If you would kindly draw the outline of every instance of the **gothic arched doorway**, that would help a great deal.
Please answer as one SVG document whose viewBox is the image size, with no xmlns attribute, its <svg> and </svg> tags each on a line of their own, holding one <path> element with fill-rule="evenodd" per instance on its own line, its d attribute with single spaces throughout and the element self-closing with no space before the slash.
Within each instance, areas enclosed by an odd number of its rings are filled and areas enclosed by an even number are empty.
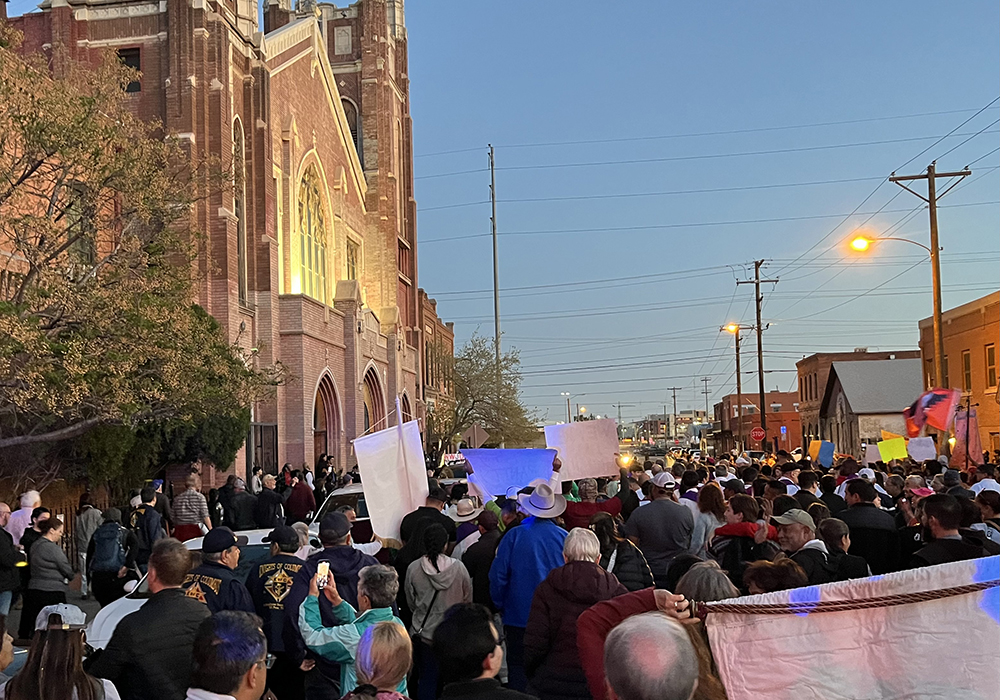
<svg viewBox="0 0 1000 700">
<path fill-rule="evenodd" d="M 313 466 L 320 455 L 325 454 L 332 455 L 339 458 L 340 419 L 336 391 L 330 376 L 325 374 L 319 384 L 314 402 L 313 421 L 313 431 L 314 445 Z"/>
<path fill-rule="evenodd" d="M 385 404 L 381 387 L 377 372 L 374 367 L 369 367 L 365 375 L 363 385 L 364 419 L 364 429 L 365 433 L 370 431 L 374 432 L 385 428 L 384 422 L 385 416 Z"/>
<path fill-rule="evenodd" d="M 409 398 L 405 393 L 400 396 L 400 404 L 402 415 L 401 420 L 403 423 L 413 420 L 413 416 Z"/>
</svg>

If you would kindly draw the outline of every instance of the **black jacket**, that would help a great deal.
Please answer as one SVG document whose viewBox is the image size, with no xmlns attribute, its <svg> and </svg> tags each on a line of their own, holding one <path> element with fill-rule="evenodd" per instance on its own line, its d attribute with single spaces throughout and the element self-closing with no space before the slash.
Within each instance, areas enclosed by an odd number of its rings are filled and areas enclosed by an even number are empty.
<svg viewBox="0 0 1000 700">
<path fill-rule="evenodd" d="M 839 513 L 847 509 L 847 503 L 842 497 L 833 492 L 825 493 L 826 492 L 820 494 L 819 498 L 826 504 L 834 517 L 838 517 L 838 513 Z"/>
<path fill-rule="evenodd" d="M 754 537 L 740 536 L 716 536 L 709 546 L 708 553 L 711 558 L 718 562 L 720 566 L 727 574 L 731 582 L 744 594 L 748 594 L 748 589 L 744 582 L 744 573 L 749 564 L 755 561 L 763 560 L 772 561 L 780 551 L 775 543 L 769 540 L 759 544 L 755 542 Z"/>
<path fill-rule="evenodd" d="M 582 613 L 596 603 L 627 593 L 627 589 L 611 574 L 595 563 L 584 561 L 572 561 L 550 572 L 535 591 L 524 636 L 525 668 L 533 690 L 544 700 L 590 700 L 591 696 L 576 645 L 577 620 Z"/>
<path fill-rule="evenodd" d="M 618 496 L 622 502 L 621 516 L 623 520 L 627 520 L 636 509 L 640 507 L 640 501 L 637 494 L 629 488 L 628 490 L 628 494 L 623 496 L 620 491 Z"/>
<path fill-rule="evenodd" d="M 130 520 L 131 528 L 136 536 L 138 545 L 136 561 L 141 565 L 146 565 L 152 552 L 152 548 L 156 541 L 167 536 L 161 514 L 152 506 L 141 504 L 133 513 Z"/>
<path fill-rule="evenodd" d="M 653 586 L 653 577 L 643 554 L 632 542 L 625 540 L 618 544 L 614 551 L 616 552 L 614 566 L 610 569 L 611 552 L 602 555 L 600 562 L 601 566 L 615 575 L 619 582 L 632 592 Z"/>
<path fill-rule="evenodd" d="M 834 580 L 839 581 L 860 578 L 865 578 L 871 575 L 867 562 L 861 557 L 845 553 L 839 549 L 831 549 L 829 552 L 829 566 L 834 572 Z"/>
<path fill-rule="evenodd" d="M 285 639 L 298 634 L 297 627 L 292 627 L 285 613 L 285 602 L 295 586 L 305 585 L 307 593 L 309 584 L 300 580 L 295 577 L 304 564 L 303 560 L 292 554 L 279 554 L 260 563 L 251 570 L 247 584 L 257 612 L 263 623 L 262 628 L 267 638 L 268 651 L 280 653 L 285 651 Z"/>
<path fill-rule="evenodd" d="M 514 690 L 503 688 L 495 678 L 481 679 L 451 683 L 445 686 L 441 695 L 441 700 L 537 700 L 534 697 Z"/>
<path fill-rule="evenodd" d="M 927 544 L 916 552 L 909 562 L 910 568 L 914 568 L 979 558 L 989 555 L 980 543 L 964 536 L 961 540 L 949 539 L 934 540 Z"/>
<path fill-rule="evenodd" d="M 21 558 L 13 542 L 12 536 L 4 529 L 0 527 L 0 592 L 4 592 L 17 590 L 20 585 L 20 577 L 16 565 Z"/>
<path fill-rule="evenodd" d="M 186 596 L 206 604 L 212 614 L 225 610 L 242 611 L 255 613 L 253 602 L 247 589 L 232 569 L 220 563 L 212 562 L 205 562 L 187 575 L 182 586 Z"/>
<path fill-rule="evenodd" d="M 95 660 L 89 671 L 92 675 L 112 681 L 123 700 L 184 700 L 189 683 L 192 664 L 192 648 L 195 635 L 201 622 L 212 614 L 207 607 L 185 596 L 181 589 L 166 589 L 152 595 L 140 609 L 126 616 L 118 623 L 106 648 Z"/>
<path fill-rule="evenodd" d="M 787 556 L 803 568 L 807 576 L 809 585 L 817 585 L 830 582 L 835 580 L 835 570 L 830 562 L 829 556 L 819 549 L 809 548 L 803 548 Z"/>
<path fill-rule="evenodd" d="M 471 577 L 473 589 L 473 602 L 484 605 L 493 611 L 497 611 L 490 594 L 489 572 L 496 555 L 497 548 L 501 537 L 499 530 L 493 530 L 481 536 L 479 540 L 467 548 L 462 557 L 462 561 Z"/>
<path fill-rule="evenodd" d="M 807 511 L 810 504 L 818 502 L 823 503 L 822 500 L 810 492 L 800 488 L 793 496 L 799 504 L 801 509 Z"/>
<path fill-rule="evenodd" d="M 260 528 L 273 528 L 284 523 L 284 503 L 281 495 L 272 489 L 264 488 L 258 495 L 253 513 L 256 526 Z"/>
<path fill-rule="evenodd" d="M 873 574 L 879 575 L 899 570 L 898 552 L 899 548 L 895 519 L 893 515 L 876 507 L 873 503 L 861 503 L 851 506 L 837 516 L 850 527 L 851 553 L 866 560 Z"/>
<path fill-rule="evenodd" d="M 251 494 L 245 491 L 236 491 L 232 497 L 230 510 L 232 526 L 234 530 L 249 530 L 256 528 L 255 513 L 257 498 Z"/>
</svg>

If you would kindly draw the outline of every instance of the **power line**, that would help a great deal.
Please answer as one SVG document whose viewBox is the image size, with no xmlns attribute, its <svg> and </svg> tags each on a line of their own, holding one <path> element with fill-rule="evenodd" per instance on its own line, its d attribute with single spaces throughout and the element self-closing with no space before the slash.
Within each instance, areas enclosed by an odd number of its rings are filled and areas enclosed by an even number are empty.
<svg viewBox="0 0 1000 700">
<path fill-rule="evenodd" d="M 545 163 L 496 167 L 496 171 L 521 171 L 614 166 L 621 165 L 633 165 L 720 159 L 728 158 L 751 157 L 832 150 L 924 141 L 935 139 L 940 140 L 940 135 L 913 137 L 809 146 L 720 153 L 696 154 L 680 156 L 666 156 L 662 157 L 562 163 Z M 477 168 L 464 170 L 424 175 L 414 178 L 418 181 L 451 177 L 488 172 L 488 169 Z M 955 136 L 970 136 L 970 140 L 984 131 L 973 133 L 951 134 Z"/>
<path fill-rule="evenodd" d="M 976 108 L 956 110 L 938 111 L 898 115 L 787 125 L 701 132 L 601 139 L 592 139 L 497 145 L 497 149 L 512 149 L 576 145 L 587 145 L 603 143 L 618 143 L 639 141 L 660 140 L 768 132 L 876 122 L 968 113 L 976 110 Z M 481 147 L 455 149 L 428 153 L 416 154 L 414 158 L 423 158 L 482 151 Z"/>
<path fill-rule="evenodd" d="M 586 233 L 606 233 L 626 231 L 643 231 L 720 226 L 790 222 L 844 217 L 873 215 L 880 213 L 896 213 L 912 210 L 900 208 L 888 210 L 879 210 L 872 212 L 859 212 L 767 218 L 662 224 L 613 227 L 595 227 L 589 228 L 510 231 L 500 233 L 499 237 L 516 236 L 556 235 Z M 487 237 L 491 235 L 488 231 L 481 233 L 418 240 L 419 244 L 446 242 Z M 992 205 L 1000 202 L 995 200 L 982 202 L 948 205 L 950 207 L 962 207 Z M 980 171 L 984 173 L 1000 170 L 1000 165 Z"/>
</svg>

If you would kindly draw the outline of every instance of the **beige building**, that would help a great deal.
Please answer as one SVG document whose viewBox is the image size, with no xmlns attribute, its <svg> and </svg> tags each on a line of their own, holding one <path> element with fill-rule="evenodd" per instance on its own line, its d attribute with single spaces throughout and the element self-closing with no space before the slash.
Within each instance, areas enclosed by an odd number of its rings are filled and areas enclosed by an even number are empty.
<svg viewBox="0 0 1000 700">
<path fill-rule="evenodd" d="M 934 351 L 932 318 L 925 318 L 919 322 L 921 356 L 923 363 L 923 380 L 925 389 L 940 386 L 962 390 L 962 406 L 969 400 L 973 406 L 978 404 L 977 412 L 983 448 L 994 452 L 1000 449 L 1000 407 L 998 403 L 998 378 L 997 347 L 1000 340 L 1000 291 L 944 312 L 942 319 L 942 330 L 944 350 L 943 363 L 943 380 L 939 382 L 934 379 Z"/>
</svg>

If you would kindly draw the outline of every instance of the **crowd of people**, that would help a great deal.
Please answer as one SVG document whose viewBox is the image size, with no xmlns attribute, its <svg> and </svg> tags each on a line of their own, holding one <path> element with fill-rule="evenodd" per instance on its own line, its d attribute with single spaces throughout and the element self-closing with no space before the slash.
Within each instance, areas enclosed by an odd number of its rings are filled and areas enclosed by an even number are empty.
<svg viewBox="0 0 1000 700">
<path fill-rule="evenodd" d="M 6 556 L 25 546 L 30 564 L 19 634 L 32 640 L 25 668 L 0 687 L 0 698 L 108 698 L 328 700 L 478 699 L 487 700 L 683 700 L 726 697 L 695 604 L 852 579 L 1000 553 L 1000 484 L 990 463 L 962 473 L 937 460 L 862 466 L 849 457 L 829 469 L 781 452 L 762 462 L 734 455 L 704 463 L 682 456 L 621 467 L 616 478 L 563 481 L 558 458 L 549 478 L 482 503 L 459 481 L 446 490 L 432 479 L 425 504 L 402 519 L 398 544 L 382 552 L 383 540 L 362 544 L 353 542 L 354 509 L 346 506 L 324 515 L 313 535 L 287 505 L 302 480 L 290 475 L 266 537 L 270 555 L 240 568 L 246 537 L 213 517 L 195 477 L 162 516 L 154 485 L 144 489 L 126 517 L 114 507 L 97 516 L 92 504 L 81 503 L 75 536 L 90 534 L 79 565 L 98 600 L 124 569 L 145 573 L 149 599 L 119 622 L 106 648 L 84 659 L 83 613 L 66 603 L 65 585 L 75 572 L 59 544 L 63 527 L 30 493 L 16 513 L 0 503 L 0 523 L 16 529 L 0 536 L 0 588 L 20 586 L 4 577 Z M 277 479 L 264 475 L 250 489 L 237 480 L 222 500 L 237 525 L 254 520 L 262 496 Z M 199 526 L 201 553 L 192 553 L 175 535 L 187 524 Z M 11 602 L 0 590 L 0 609 Z"/>
</svg>

